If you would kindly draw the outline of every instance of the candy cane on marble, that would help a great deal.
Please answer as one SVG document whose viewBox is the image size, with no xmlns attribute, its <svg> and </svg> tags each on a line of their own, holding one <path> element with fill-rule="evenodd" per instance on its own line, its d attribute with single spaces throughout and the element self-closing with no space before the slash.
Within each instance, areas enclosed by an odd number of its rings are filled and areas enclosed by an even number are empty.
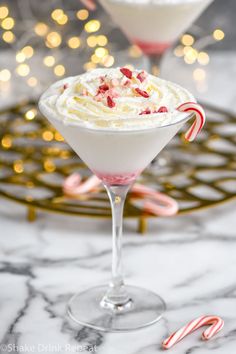
<svg viewBox="0 0 236 354">
<path fill-rule="evenodd" d="M 195 113 L 195 121 L 186 133 L 185 136 L 186 140 L 191 141 L 189 142 L 193 141 L 201 130 L 205 122 L 206 117 L 205 116 L 205 112 L 201 105 L 198 104 L 194 102 L 186 102 L 182 104 L 176 109 L 182 112 L 190 112 Z"/>
<path fill-rule="evenodd" d="M 142 210 L 146 211 L 158 216 L 170 216 L 176 214 L 178 210 L 178 205 L 176 201 L 172 198 L 162 193 L 157 192 L 151 188 L 145 186 L 137 183 L 135 183 L 131 191 L 135 196 L 143 198 L 143 205 Z M 82 179 L 79 173 L 74 173 L 66 178 L 63 184 L 63 189 L 64 193 L 72 197 L 80 196 L 81 194 L 85 194 L 93 191 L 97 191 L 101 183 L 100 179 L 94 175 L 90 177 L 84 182 L 82 182 Z"/>
<path fill-rule="evenodd" d="M 165 350 L 170 348 L 181 340 L 186 336 L 199 328 L 203 326 L 210 325 L 210 327 L 205 330 L 202 334 L 202 339 L 204 340 L 208 340 L 211 338 L 223 328 L 224 324 L 224 322 L 220 317 L 216 316 L 202 316 L 190 322 L 185 326 L 181 328 L 177 331 L 175 332 L 166 339 L 163 341 L 162 346 Z"/>
</svg>

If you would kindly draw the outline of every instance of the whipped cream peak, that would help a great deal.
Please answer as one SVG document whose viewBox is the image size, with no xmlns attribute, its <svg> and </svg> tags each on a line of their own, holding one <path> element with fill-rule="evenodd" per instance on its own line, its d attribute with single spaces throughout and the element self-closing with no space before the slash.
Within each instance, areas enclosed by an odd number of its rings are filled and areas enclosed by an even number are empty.
<svg viewBox="0 0 236 354">
<path fill-rule="evenodd" d="M 107 69 L 96 69 L 90 72 L 74 77 L 71 77 L 60 81 L 50 87 L 41 98 L 40 103 L 40 107 L 44 113 L 49 114 L 57 119 L 63 120 L 64 124 L 78 124 L 89 128 L 100 129 L 116 129 L 121 130 L 142 129 L 165 125 L 179 121 L 185 114 L 176 110 L 179 105 L 187 101 L 195 101 L 192 95 L 185 89 L 173 83 L 161 79 L 151 75 L 142 70 L 131 70 L 126 67 L 121 68 Z"/>
</svg>

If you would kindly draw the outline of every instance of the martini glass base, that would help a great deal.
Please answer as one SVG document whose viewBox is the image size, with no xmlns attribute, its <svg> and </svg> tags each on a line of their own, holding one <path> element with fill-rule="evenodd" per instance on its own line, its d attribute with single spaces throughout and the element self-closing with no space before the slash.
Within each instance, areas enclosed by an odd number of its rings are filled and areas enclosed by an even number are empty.
<svg viewBox="0 0 236 354">
<path fill-rule="evenodd" d="M 127 332 L 143 328 L 152 324 L 160 320 L 166 307 L 164 301 L 156 294 L 148 290 L 133 286 L 126 286 L 126 290 L 128 293 L 131 300 L 130 306 L 119 312 L 104 308 L 101 305 L 101 301 L 106 293 L 107 291 L 107 286 L 97 286 L 77 294 L 72 297 L 68 305 L 68 313 L 71 319 L 72 319 L 79 324 L 101 331 L 120 332 Z"/>
</svg>

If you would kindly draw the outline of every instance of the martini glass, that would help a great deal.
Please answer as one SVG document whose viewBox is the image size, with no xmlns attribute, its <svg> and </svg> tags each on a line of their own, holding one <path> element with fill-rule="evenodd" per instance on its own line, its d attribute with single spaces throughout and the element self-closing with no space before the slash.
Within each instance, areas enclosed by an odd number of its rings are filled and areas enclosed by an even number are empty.
<svg viewBox="0 0 236 354">
<path fill-rule="evenodd" d="M 138 45 L 142 51 L 148 58 L 148 72 L 155 74 L 159 71 L 160 63 L 164 53 L 179 37 L 200 15 L 213 0 L 99 0 L 105 9 L 122 30 L 131 43 Z"/>
<path fill-rule="evenodd" d="M 121 257 L 122 247 L 122 231 L 123 211 L 126 195 L 136 179 L 144 169 L 167 144 L 183 125 L 186 121 L 192 118 L 192 113 L 180 112 L 178 122 L 150 129 L 136 130 L 112 130 L 100 128 L 99 129 L 83 127 L 74 121 L 65 123 L 57 118 L 54 112 L 49 110 L 43 103 L 45 93 L 40 100 L 39 105 L 40 110 L 63 136 L 71 147 L 97 176 L 101 179 L 110 199 L 113 225 L 112 230 L 112 275 L 109 285 L 99 285 L 74 295 L 68 304 L 68 312 L 71 318 L 78 323 L 95 329 L 107 331 L 129 331 L 144 327 L 157 322 L 161 317 L 165 309 L 165 304 L 161 297 L 151 291 L 138 287 L 125 284 L 123 277 Z"/>
</svg>

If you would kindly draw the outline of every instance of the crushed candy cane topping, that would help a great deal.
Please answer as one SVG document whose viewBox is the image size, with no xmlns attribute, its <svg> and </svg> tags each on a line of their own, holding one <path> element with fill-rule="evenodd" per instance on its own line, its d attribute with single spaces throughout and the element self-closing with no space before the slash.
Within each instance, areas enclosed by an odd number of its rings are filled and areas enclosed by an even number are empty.
<svg viewBox="0 0 236 354">
<path fill-rule="evenodd" d="M 107 69 L 96 69 L 90 72 L 74 77 L 67 78 L 51 86 L 44 95 L 43 102 L 57 114 L 57 119 L 61 119 L 65 122 L 75 122 L 92 128 L 127 129 L 142 129 L 160 125 L 164 125 L 181 118 L 184 114 L 177 111 L 177 107 L 181 104 L 187 101 L 195 101 L 194 97 L 185 89 L 175 84 L 153 76 L 142 70 L 132 70 L 126 67 L 121 68 Z"/>
</svg>

